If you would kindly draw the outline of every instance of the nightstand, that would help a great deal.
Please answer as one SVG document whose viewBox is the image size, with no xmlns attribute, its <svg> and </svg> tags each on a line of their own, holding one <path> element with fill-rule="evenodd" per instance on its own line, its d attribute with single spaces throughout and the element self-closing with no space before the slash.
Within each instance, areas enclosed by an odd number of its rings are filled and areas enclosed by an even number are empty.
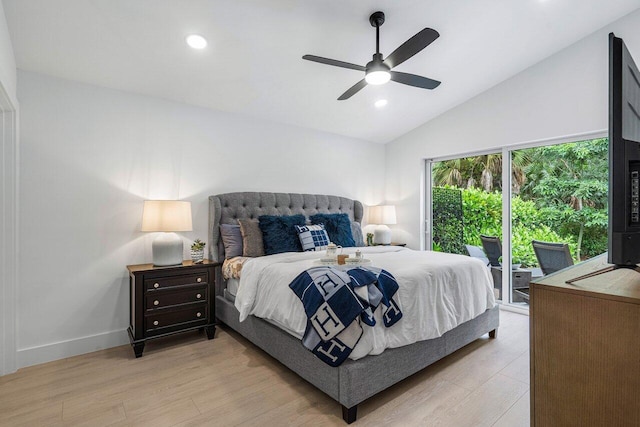
<svg viewBox="0 0 640 427">
<path fill-rule="evenodd" d="M 130 280 L 130 323 L 128 332 L 136 357 L 141 357 L 146 341 L 181 332 L 205 328 L 209 340 L 215 337 L 215 268 L 222 264 L 204 259 L 203 263 L 195 264 L 191 261 L 184 261 L 182 265 L 163 267 L 157 267 L 152 264 L 131 265 L 127 266 Z"/>
</svg>

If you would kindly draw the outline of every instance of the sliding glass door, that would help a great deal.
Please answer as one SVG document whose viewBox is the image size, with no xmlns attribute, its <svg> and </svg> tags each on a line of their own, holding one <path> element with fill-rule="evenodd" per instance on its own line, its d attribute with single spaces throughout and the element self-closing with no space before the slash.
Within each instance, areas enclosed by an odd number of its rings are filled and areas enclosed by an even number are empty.
<svg viewBox="0 0 640 427">
<path fill-rule="evenodd" d="M 607 224 L 608 218 L 607 205 L 608 183 L 608 142 L 606 137 L 576 142 L 559 144 L 511 151 L 512 165 L 512 184 L 511 189 L 512 225 L 511 255 L 514 266 L 520 266 L 524 276 L 530 275 L 534 279 L 606 252 L 607 248 Z M 527 276 L 517 283 L 513 283 L 512 303 L 528 304 L 528 293 Z"/>
<path fill-rule="evenodd" d="M 501 257 L 500 241 L 502 234 L 502 153 L 493 152 L 481 155 L 431 162 L 432 240 L 432 250 L 460 254 L 481 258 L 491 269 L 496 297 L 502 298 L 502 279 L 500 267 Z M 493 244 L 486 236 L 494 239 Z"/>
<path fill-rule="evenodd" d="M 607 248 L 608 141 L 602 138 L 583 141 L 514 149 L 504 149 L 500 152 L 483 153 L 471 156 L 427 162 L 428 192 L 431 232 L 426 247 L 436 251 L 464 254 L 483 259 L 492 275 L 496 297 L 504 303 L 527 307 L 529 299 L 528 289 L 530 281 L 557 270 L 605 252 Z"/>
</svg>

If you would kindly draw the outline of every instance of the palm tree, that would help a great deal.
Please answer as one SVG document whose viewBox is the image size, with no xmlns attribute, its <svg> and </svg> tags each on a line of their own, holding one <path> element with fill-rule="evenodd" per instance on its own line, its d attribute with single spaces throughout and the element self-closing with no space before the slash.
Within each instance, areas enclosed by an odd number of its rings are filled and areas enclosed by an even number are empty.
<svg viewBox="0 0 640 427">
<path fill-rule="evenodd" d="M 460 188 L 468 188 L 479 187 L 488 192 L 502 189 L 502 154 L 498 153 L 450 160 L 435 163 L 433 169 L 433 179 L 436 186 L 448 185 Z M 515 194 L 519 193 L 521 187 L 526 181 L 525 169 L 532 159 L 526 151 L 519 150 L 512 153 L 512 190 Z"/>
<path fill-rule="evenodd" d="M 433 171 L 433 179 L 436 186 L 443 186 L 447 185 L 457 187 L 462 187 L 462 183 L 468 178 L 465 172 L 466 166 L 468 162 L 468 158 L 458 158 L 458 159 L 443 161 L 434 164 Z"/>
<path fill-rule="evenodd" d="M 480 183 L 483 189 L 487 192 L 493 191 L 494 187 L 498 188 L 501 187 L 502 156 L 501 154 L 500 154 L 491 154 L 474 157 L 474 161 L 475 164 L 482 168 L 480 175 Z"/>
<path fill-rule="evenodd" d="M 522 186 L 526 183 L 526 171 L 533 159 L 529 150 L 516 150 L 512 152 L 512 180 L 511 185 L 513 194 L 519 194 Z"/>
</svg>

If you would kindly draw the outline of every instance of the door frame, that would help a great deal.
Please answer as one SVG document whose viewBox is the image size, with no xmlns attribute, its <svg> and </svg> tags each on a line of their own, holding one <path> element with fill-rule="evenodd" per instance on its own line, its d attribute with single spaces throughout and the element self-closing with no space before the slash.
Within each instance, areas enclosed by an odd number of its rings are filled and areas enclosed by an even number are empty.
<svg viewBox="0 0 640 427">
<path fill-rule="evenodd" d="M 15 372 L 17 367 L 16 354 L 16 297 L 18 277 L 18 168 L 19 161 L 18 132 L 18 110 L 0 83 L 0 173 L 2 180 L 0 202 L 0 326 L 0 376 Z"/>
</svg>

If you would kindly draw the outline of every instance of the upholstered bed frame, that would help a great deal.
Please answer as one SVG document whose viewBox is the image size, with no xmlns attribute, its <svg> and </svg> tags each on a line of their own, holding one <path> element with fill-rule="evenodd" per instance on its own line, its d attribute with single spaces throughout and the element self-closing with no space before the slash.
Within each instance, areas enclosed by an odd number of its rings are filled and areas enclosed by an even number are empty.
<svg viewBox="0 0 640 427">
<path fill-rule="evenodd" d="M 419 342 L 402 347 L 385 350 L 382 354 L 363 358 L 356 361 L 349 359 L 337 368 L 328 366 L 303 347 L 299 340 L 277 327 L 259 318 L 251 316 L 243 322 L 239 322 L 239 313 L 232 302 L 223 296 L 225 285 L 219 268 L 216 274 L 216 316 L 218 320 L 235 330 L 262 349 L 341 404 L 343 419 L 348 423 L 355 422 L 357 414 L 357 405 L 368 398 L 430 365 L 487 333 L 494 338 L 499 324 L 498 307 L 488 310 L 476 318 L 461 325 L 438 338 Z M 336 196 L 280 193 L 243 192 L 209 196 L 209 259 L 220 261 L 224 260 L 224 251 L 219 232 L 219 224 L 236 224 L 239 218 L 256 218 L 262 214 L 280 215 L 303 214 L 307 217 L 316 213 L 347 213 L 352 221 L 362 222 L 363 207 L 360 202 Z"/>
</svg>

